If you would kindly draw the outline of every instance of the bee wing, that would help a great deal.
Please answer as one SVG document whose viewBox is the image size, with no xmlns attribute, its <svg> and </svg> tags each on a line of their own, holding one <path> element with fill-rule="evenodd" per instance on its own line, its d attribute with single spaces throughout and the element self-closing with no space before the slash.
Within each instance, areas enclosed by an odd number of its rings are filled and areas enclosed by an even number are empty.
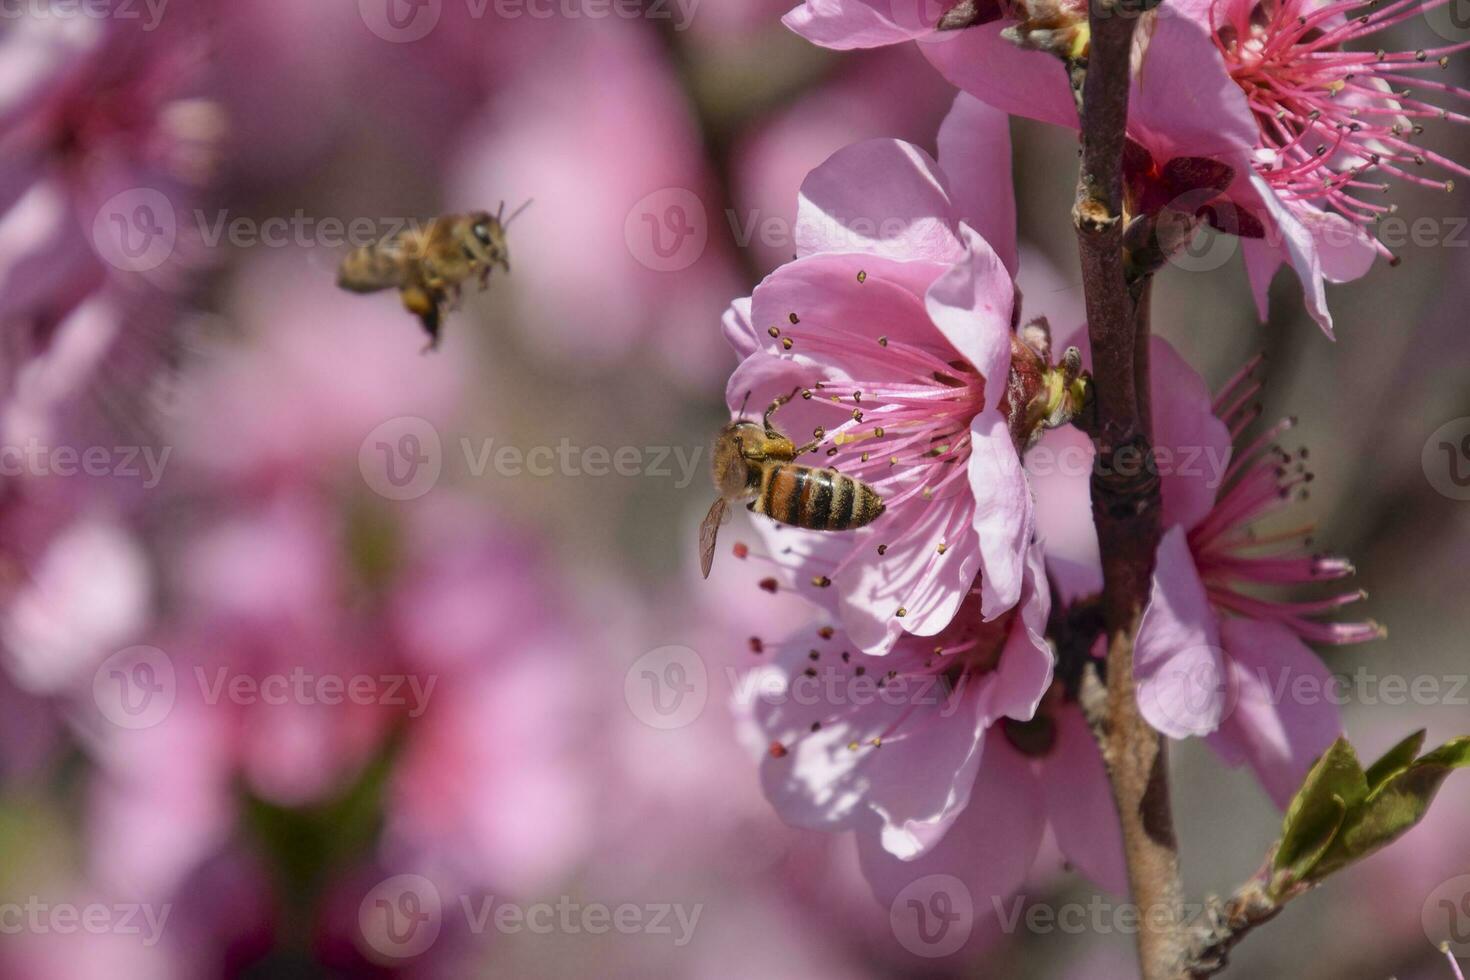
<svg viewBox="0 0 1470 980">
<path fill-rule="evenodd" d="M 718 497 L 703 520 L 700 529 L 700 556 L 702 575 L 707 579 L 711 569 L 718 530 L 725 517 L 727 502 L 724 497 Z"/>
</svg>

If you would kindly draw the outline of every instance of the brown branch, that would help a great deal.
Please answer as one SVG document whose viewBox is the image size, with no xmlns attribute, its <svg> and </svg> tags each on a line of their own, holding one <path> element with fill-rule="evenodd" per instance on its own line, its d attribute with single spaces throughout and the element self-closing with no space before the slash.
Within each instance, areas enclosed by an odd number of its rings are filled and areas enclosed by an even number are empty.
<svg viewBox="0 0 1470 980">
<path fill-rule="evenodd" d="M 1187 976 L 1182 891 L 1169 797 L 1165 743 L 1139 712 L 1133 678 L 1133 643 L 1149 589 L 1160 528 L 1158 482 L 1152 454 L 1147 393 L 1148 286 L 1130 294 L 1122 249 L 1123 193 L 1122 162 L 1128 110 L 1131 50 L 1137 11 L 1120 9 L 1117 0 L 1094 0 L 1090 10 L 1091 46 L 1085 63 L 1072 66 L 1073 81 L 1081 83 L 1082 163 L 1073 215 L 1078 236 L 1093 363 L 1097 465 L 1092 478 L 1092 501 L 1103 566 L 1103 613 L 1107 636 L 1106 709 L 1101 729 L 1101 746 L 1120 817 L 1132 897 L 1142 912 L 1138 940 L 1141 974 L 1146 980 L 1181 980 Z"/>
<path fill-rule="evenodd" d="M 1302 884 L 1275 898 L 1270 891 L 1272 857 L 1269 853 L 1260 870 L 1224 901 L 1213 895 L 1207 899 L 1202 914 L 1189 930 L 1189 943 L 1184 974 L 1192 980 L 1204 980 L 1223 971 L 1228 964 L 1228 953 L 1254 929 L 1272 920 L 1280 913 L 1287 902 L 1313 888 L 1314 884 Z"/>
</svg>

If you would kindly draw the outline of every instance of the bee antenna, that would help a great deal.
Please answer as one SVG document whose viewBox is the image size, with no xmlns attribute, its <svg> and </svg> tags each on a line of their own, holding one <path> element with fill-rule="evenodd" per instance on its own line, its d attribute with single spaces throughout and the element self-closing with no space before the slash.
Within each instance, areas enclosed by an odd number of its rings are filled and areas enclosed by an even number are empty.
<svg viewBox="0 0 1470 980">
<path fill-rule="evenodd" d="M 502 228 L 507 227 L 534 202 L 534 198 L 529 198 L 520 206 L 502 223 Z M 502 211 L 504 206 L 502 202 Z"/>
<path fill-rule="evenodd" d="M 504 213 L 505 203 L 503 199 L 499 204 L 497 209 L 496 216 L 497 222 L 501 222 Z"/>
<path fill-rule="evenodd" d="M 742 421 L 745 417 L 746 407 L 747 407 L 751 392 L 748 390 L 742 402 L 741 408 L 738 417 Z"/>
</svg>

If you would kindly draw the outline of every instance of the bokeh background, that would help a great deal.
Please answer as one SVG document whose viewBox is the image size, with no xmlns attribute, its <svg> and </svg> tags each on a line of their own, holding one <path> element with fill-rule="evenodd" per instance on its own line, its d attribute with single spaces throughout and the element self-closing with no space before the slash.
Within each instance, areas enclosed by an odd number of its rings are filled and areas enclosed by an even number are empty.
<svg viewBox="0 0 1470 980">
<path fill-rule="evenodd" d="M 6 467 L 0 490 L 0 976 L 27 978 L 609 976 L 1129 976 L 1133 939 L 1112 915 L 1118 901 L 1067 870 L 1053 849 L 1017 905 L 977 902 L 962 949 L 937 959 L 895 933 L 858 873 L 851 839 L 786 829 L 765 803 L 728 707 L 756 636 L 815 628 L 798 601 L 761 590 L 762 566 L 722 551 L 708 583 L 695 567 L 696 527 L 711 499 L 706 457 L 733 359 L 719 332 L 721 311 L 788 256 L 802 175 L 843 144 L 894 135 L 928 148 L 954 93 L 912 47 L 837 55 L 808 45 L 781 27 L 782 0 L 368 0 L 7 3 L 0 26 L 0 278 Z M 1295 516 L 1318 521 L 1321 547 L 1353 556 L 1388 640 L 1324 655 L 1347 679 L 1347 730 L 1370 755 L 1421 725 L 1437 740 L 1468 730 L 1470 499 L 1437 443 L 1470 435 L 1470 236 L 1464 183 L 1451 194 L 1400 190 L 1404 262 L 1331 292 L 1340 340 L 1330 343 L 1305 316 L 1290 272 L 1277 280 L 1269 323 L 1256 322 L 1240 261 L 1227 242 L 1159 278 L 1154 323 L 1215 384 L 1257 350 L 1271 358 L 1264 416 L 1297 415 L 1316 479 Z M 1234 977 L 1450 977 L 1425 929 L 1470 887 L 1470 777 L 1458 779 L 1412 837 L 1304 898 L 1237 950 Z M 393 295 L 348 296 L 333 284 L 345 248 L 429 215 L 529 205 L 508 230 L 514 272 L 466 295 L 435 353 Z M 1189 891 L 1223 892 L 1254 870 L 1280 819 L 1253 780 L 1187 743 L 1172 758 Z M 1081 299 L 1069 222 L 1076 136 L 1020 120 L 1012 124 L 1027 298 L 1063 331 L 1078 326 Z M 1018 907 L 1090 909 L 1078 929 L 1005 924 Z M 1402 47 L 1430 46 L 1469 17 L 1401 25 Z M 1466 131 L 1443 122 L 1423 142 L 1448 156 L 1470 160 Z M 1431 696 L 1403 695 L 1388 677 L 1432 679 Z"/>
</svg>

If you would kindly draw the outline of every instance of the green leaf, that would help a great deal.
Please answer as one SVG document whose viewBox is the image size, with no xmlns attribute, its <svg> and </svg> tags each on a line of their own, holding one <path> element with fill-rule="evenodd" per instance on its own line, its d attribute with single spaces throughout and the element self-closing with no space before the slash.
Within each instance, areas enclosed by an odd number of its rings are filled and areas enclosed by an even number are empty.
<svg viewBox="0 0 1470 980">
<path fill-rule="evenodd" d="M 1470 736 L 1453 740 L 1386 776 L 1361 805 L 1350 810 L 1327 850 L 1310 870 L 1310 878 L 1319 879 L 1388 845 L 1421 821 L 1446 777 L 1455 769 L 1470 766 Z"/>
<path fill-rule="evenodd" d="M 1273 861 L 1273 871 L 1284 874 L 1289 881 L 1303 879 L 1333 842 L 1346 818 L 1368 795 L 1368 781 L 1353 749 L 1346 739 L 1340 737 L 1314 765 L 1289 806 L 1283 825 L 1282 836 Z"/>
<path fill-rule="evenodd" d="M 1426 736 L 1426 730 L 1420 729 L 1409 736 L 1383 754 L 1367 771 L 1367 779 L 1370 792 L 1382 785 L 1388 777 L 1408 767 L 1418 756 Z"/>
</svg>

